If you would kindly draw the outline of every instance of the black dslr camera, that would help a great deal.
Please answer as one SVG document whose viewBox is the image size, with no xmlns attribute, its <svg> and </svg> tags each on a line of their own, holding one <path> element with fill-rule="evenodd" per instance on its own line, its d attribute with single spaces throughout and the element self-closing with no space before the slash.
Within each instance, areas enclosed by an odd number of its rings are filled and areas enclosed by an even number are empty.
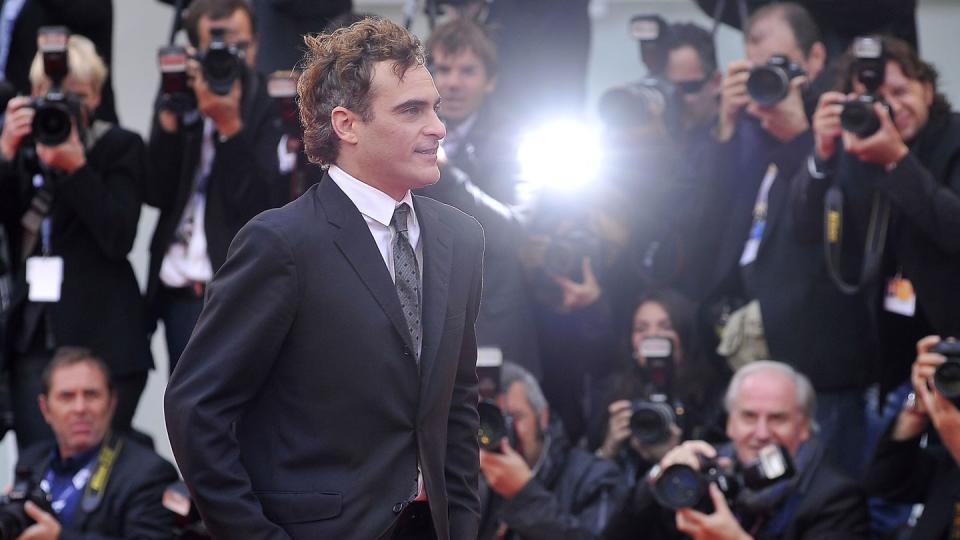
<svg viewBox="0 0 960 540">
<path fill-rule="evenodd" d="M 734 509 L 737 505 L 737 497 L 745 490 L 758 491 L 770 486 L 777 482 L 791 478 L 796 473 L 793 463 L 788 453 L 783 447 L 772 444 L 760 449 L 756 460 L 743 465 L 729 464 L 722 464 L 717 460 L 700 457 L 700 471 L 685 464 L 674 464 L 663 470 L 653 485 L 653 495 L 661 506 L 675 510 L 682 508 L 694 508 L 705 513 L 713 513 L 714 509 L 709 493 L 709 483 L 715 483 L 725 495 L 729 505 Z"/>
<path fill-rule="evenodd" d="M 44 72 L 53 84 L 45 95 L 32 98 L 30 105 L 35 111 L 32 123 L 32 133 L 36 142 L 49 146 L 55 146 L 63 143 L 69 136 L 73 126 L 80 117 L 81 103 L 77 97 L 64 91 L 62 85 L 68 74 L 67 45 L 69 33 L 66 27 L 59 26 L 55 27 L 41 27 L 38 31 L 38 48 L 42 55 Z"/>
<path fill-rule="evenodd" d="M 882 44 L 878 37 L 858 37 L 854 42 L 853 49 L 855 60 L 853 68 L 857 79 L 866 89 L 865 93 L 845 102 L 841 114 L 841 125 L 843 129 L 863 138 L 871 136 L 880 129 L 880 121 L 874 109 L 874 103 L 881 103 L 890 112 L 889 106 L 875 95 L 884 82 L 885 66 Z"/>
<path fill-rule="evenodd" d="M 303 135 L 299 120 L 299 112 L 297 102 L 297 84 L 300 73 L 293 71 L 276 71 L 270 75 L 267 84 L 268 94 L 276 106 L 285 132 L 288 136 L 298 139 L 302 139 Z"/>
<path fill-rule="evenodd" d="M 960 342 L 950 337 L 947 341 L 942 341 L 930 349 L 930 352 L 941 354 L 946 357 L 946 361 L 937 367 L 934 374 L 934 384 L 938 392 L 950 400 L 956 407 L 960 408 Z"/>
<path fill-rule="evenodd" d="M 227 43 L 225 37 L 225 29 L 221 27 L 214 27 L 210 29 L 211 40 L 207 49 L 198 53 L 197 58 L 201 65 L 203 75 L 209 88 L 218 95 L 227 95 L 235 81 L 243 76 L 245 68 L 245 51 L 233 45 Z"/>
<path fill-rule="evenodd" d="M 749 95 L 757 104 L 764 106 L 772 106 L 784 99 L 789 94 L 791 81 L 797 77 L 805 75 L 805 71 L 797 64 L 792 62 L 784 55 L 773 55 L 766 64 L 755 67 L 751 70 L 746 84 Z"/>
<path fill-rule="evenodd" d="M 670 438 L 672 426 L 680 424 L 685 411 L 683 405 L 671 398 L 673 383 L 673 345 L 670 339 L 663 337 L 647 337 L 640 342 L 639 353 L 647 362 L 643 369 L 647 387 L 646 396 L 631 403 L 632 414 L 630 420 L 631 435 L 639 442 L 646 445 L 659 444 L 665 442 Z"/>
<path fill-rule="evenodd" d="M 11 491 L 6 495 L 0 497 L 0 540 L 9 540 L 19 537 L 27 527 L 36 522 L 26 514 L 24 506 L 27 501 L 33 502 L 42 510 L 54 516 L 55 514 L 51 506 L 49 495 L 40 488 L 32 479 L 32 470 L 25 468 L 18 468 L 15 474 L 15 482 Z"/>
<path fill-rule="evenodd" d="M 499 452 L 502 438 L 506 438 L 511 447 L 516 447 L 516 436 L 513 424 L 513 417 L 501 411 L 495 400 L 500 391 L 500 374 L 503 361 L 502 353 L 499 348 L 483 347 L 478 349 L 477 370 L 480 400 L 477 407 L 480 421 L 478 429 L 478 438 L 479 446 L 487 451 Z"/>
</svg>

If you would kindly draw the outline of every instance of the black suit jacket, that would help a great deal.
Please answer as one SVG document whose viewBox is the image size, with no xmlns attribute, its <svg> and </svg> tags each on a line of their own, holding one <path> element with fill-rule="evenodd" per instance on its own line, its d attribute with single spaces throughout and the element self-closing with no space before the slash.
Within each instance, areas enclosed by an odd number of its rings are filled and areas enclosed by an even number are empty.
<svg viewBox="0 0 960 540">
<path fill-rule="evenodd" d="M 115 376 L 147 372 L 152 366 L 146 329 L 146 313 L 138 284 L 127 256 L 135 239 L 142 200 L 145 152 L 141 137 L 114 125 L 87 152 L 87 165 L 54 181 L 54 201 L 50 210 L 52 255 L 62 257 L 65 263 L 60 302 L 41 305 L 27 302 L 21 218 L 29 207 L 35 191 L 30 178 L 17 163 L 0 162 L 0 217 L 11 246 L 11 259 L 17 266 L 16 304 L 10 314 L 9 340 L 25 334 L 35 335 L 43 309 L 49 316 L 48 321 L 56 346 L 71 345 L 89 347 L 105 360 Z"/>
<path fill-rule="evenodd" d="M 241 116 L 244 128 L 225 142 L 214 141 L 215 153 L 208 180 L 204 221 L 208 255 L 214 272 L 223 264 L 231 241 L 239 229 L 255 215 L 273 206 L 273 184 L 279 177 L 277 146 L 281 136 L 280 122 L 262 79 L 257 73 L 247 69 L 241 100 Z M 159 272 L 164 257 L 174 239 L 177 228 L 194 190 L 194 180 L 200 159 L 203 139 L 203 120 L 179 128 L 175 133 L 167 133 L 161 128 L 155 114 L 148 150 L 151 173 L 146 184 L 145 203 L 160 209 L 160 216 L 151 242 L 147 294 L 148 303 L 153 301 L 159 285 Z"/>
<path fill-rule="evenodd" d="M 806 169 L 806 159 L 812 147 L 812 134 L 808 131 L 786 144 L 776 144 L 766 150 L 758 149 L 748 168 L 739 167 L 732 161 L 746 143 L 735 139 L 714 149 L 718 153 L 706 161 L 717 166 L 718 173 L 709 196 L 714 221 L 701 229 L 718 233 L 716 244 L 699 254 L 707 256 L 702 267 L 707 270 L 705 296 L 707 305 L 732 292 L 760 302 L 765 336 L 772 357 L 795 367 L 807 375 L 817 391 L 835 391 L 862 388 L 867 382 L 867 366 L 874 349 L 867 302 L 862 295 L 847 296 L 835 288 L 826 271 L 822 240 L 814 228 L 794 215 L 795 177 Z M 755 261 L 745 268 L 738 264 L 753 223 L 753 210 L 765 171 L 771 162 L 778 167 L 778 175 L 771 186 L 768 198 L 766 224 Z M 742 283 L 743 290 L 739 291 L 731 283 Z"/>
<path fill-rule="evenodd" d="M 373 539 L 387 531 L 413 495 L 419 461 L 439 540 L 476 538 L 479 516 L 478 481 L 476 343 L 474 326 L 479 306 L 483 247 L 482 229 L 474 219 L 429 198 L 413 197 L 423 245 L 423 341 L 419 371 L 394 285 L 364 218 L 329 176 L 286 207 L 261 214 L 241 230 L 207 294 L 206 305 L 191 340 L 173 374 L 166 395 L 167 427 L 178 463 L 209 530 L 219 538 L 302 538 Z"/>
<path fill-rule="evenodd" d="M 82 504 L 78 504 L 70 523 L 64 525 L 59 538 L 63 540 L 156 539 L 172 539 L 175 515 L 162 504 L 163 491 L 171 484 L 177 482 L 178 476 L 172 465 L 150 450 L 128 439 L 121 438 L 123 444 L 113 466 L 101 501 L 97 507 L 89 511 L 83 509 Z M 38 482 L 44 477 L 51 462 L 55 445 L 47 442 L 30 447 L 20 457 L 16 468 L 27 467 L 32 471 L 34 480 Z"/>
</svg>

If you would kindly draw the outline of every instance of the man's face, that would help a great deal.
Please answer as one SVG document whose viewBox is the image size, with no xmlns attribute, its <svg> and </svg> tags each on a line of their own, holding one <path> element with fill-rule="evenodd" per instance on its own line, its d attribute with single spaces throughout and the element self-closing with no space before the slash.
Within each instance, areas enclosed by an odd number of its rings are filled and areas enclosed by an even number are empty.
<svg viewBox="0 0 960 540">
<path fill-rule="evenodd" d="M 878 95 L 890 105 L 892 111 L 894 122 L 902 138 L 906 141 L 911 141 L 926 124 L 929 118 L 929 110 L 935 94 L 933 87 L 929 82 L 922 82 L 908 78 L 903 72 L 899 64 L 893 61 L 888 61 L 886 65 L 884 83 L 878 90 Z M 859 82 L 855 82 L 854 91 L 858 93 L 865 93 L 865 88 Z"/>
<path fill-rule="evenodd" d="M 756 458 L 760 449 L 772 443 L 783 445 L 793 457 L 802 443 L 809 438 L 809 420 L 798 406 L 796 387 L 790 379 L 781 373 L 768 370 L 763 370 L 750 375 L 743 381 L 727 422 L 727 435 L 732 441 L 739 461 L 744 464 Z"/>
<path fill-rule="evenodd" d="M 225 32 L 224 38 L 226 43 L 246 52 L 245 57 L 246 64 L 252 68 L 256 65 L 257 44 L 250 19 L 243 10 L 237 9 L 229 18 L 213 20 L 206 16 L 200 17 L 198 24 L 199 49 L 204 50 L 209 47 L 211 40 L 211 28 L 223 28 Z"/>
<path fill-rule="evenodd" d="M 398 200 L 408 191 L 436 183 L 439 178 L 437 155 L 440 140 L 447 134 L 437 114 L 440 98 L 430 73 L 425 66 L 418 65 L 408 70 L 401 80 L 394 71 L 392 61 L 375 63 L 370 92 L 370 120 L 364 121 L 357 116 L 352 124 L 353 130 L 353 143 L 350 160 L 356 170 L 347 170 L 355 177 L 370 184 Z M 345 151 L 344 144 L 341 144 L 341 156 Z"/>
<path fill-rule="evenodd" d="M 438 90 L 443 99 L 443 116 L 445 120 L 455 125 L 467 119 L 482 106 L 487 96 L 495 88 L 495 80 L 489 77 L 484 64 L 478 55 L 471 49 L 466 49 L 454 54 L 448 54 L 445 50 L 438 48 L 433 52 L 433 70 Z"/>
<path fill-rule="evenodd" d="M 503 393 L 497 399 L 498 405 L 504 413 L 512 415 L 519 448 L 527 464 L 532 468 L 538 461 L 543 449 L 543 434 L 546 428 L 548 416 L 546 411 L 538 418 L 528 400 L 526 384 L 517 380 Z"/>
<path fill-rule="evenodd" d="M 800 48 L 790 25 L 780 17 L 772 15 L 759 20 L 754 23 L 746 40 L 746 58 L 755 65 L 765 64 L 773 55 L 784 55 L 791 61 L 801 66 L 806 72 L 811 80 L 816 77 L 822 67 L 822 62 L 818 54 L 812 54 L 808 58 Z"/>
<path fill-rule="evenodd" d="M 684 108 L 683 112 L 685 127 L 690 128 L 708 124 L 716 116 L 718 109 L 717 93 L 719 86 L 719 73 L 705 73 L 703 66 L 695 48 L 691 46 L 684 46 L 671 50 L 668 54 L 668 59 L 665 72 L 667 80 L 676 86 L 683 100 Z"/>
<path fill-rule="evenodd" d="M 103 372 L 90 362 L 81 362 L 56 369 L 53 373 L 50 382 L 49 394 L 39 396 L 39 404 L 42 414 L 54 433 L 63 459 L 94 447 L 102 441 L 110 425 L 115 405 L 115 397 L 109 390 Z"/>
</svg>

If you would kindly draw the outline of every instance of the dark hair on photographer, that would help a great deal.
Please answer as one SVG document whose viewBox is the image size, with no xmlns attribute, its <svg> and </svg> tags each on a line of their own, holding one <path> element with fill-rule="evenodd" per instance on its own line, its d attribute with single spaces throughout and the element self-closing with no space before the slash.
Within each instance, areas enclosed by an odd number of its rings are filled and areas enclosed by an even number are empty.
<svg viewBox="0 0 960 540">
<path fill-rule="evenodd" d="M 676 23 L 671 26 L 670 40 L 667 45 L 669 51 L 687 47 L 693 48 L 696 52 L 701 64 L 705 76 L 711 76 L 718 68 L 716 49 L 713 37 L 709 31 L 694 23 Z"/>
<path fill-rule="evenodd" d="M 450 55 L 455 55 L 465 51 L 471 51 L 478 56 L 484 65 L 487 77 L 491 79 L 497 74 L 498 64 L 496 46 L 485 28 L 471 20 L 458 18 L 436 27 L 426 42 L 426 49 L 428 57 L 432 57 L 438 49 Z"/>
<path fill-rule="evenodd" d="M 790 27 L 799 48 L 805 56 L 809 55 L 814 45 L 821 40 L 819 28 L 808 10 L 798 4 L 790 2 L 768 4 L 757 10 L 750 16 L 744 29 L 744 35 L 749 37 L 753 26 L 756 22 L 772 17 L 780 18 Z"/>
<path fill-rule="evenodd" d="M 42 393 L 49 396 L 51 382 L 54 372 L 60 369 L 83 363 L 87 363 L 97 368 L 103 375 L 106 381 L 109 392 L 113 394 L 114 388 L 111 373 L 109 368 L 104 361 L 89 349 L 83 347 L 69 346 L 62 346 L 57 349 L 53 357 L 41 373 L 41 383 Z"/>
<path fill-rule="evenodd" d="M 308 35 L 303 38 L 308 50 L 301 64 L 303 71 L 297 86 L 305 152 L 311 162 L 323 165 L 333 164 L 338 154 L 340 140 L 331 127 L 331 113 L 335 107 L 343 107 L 359 115 L 364 122 L 372 119 L 370 92 L 374 66 L 377 62 L 392 61 L 395 74 L 402 80 L 406 72 L 416 65 L 424 65 L 423 48 L 418 38 L 395 23 L 381 17 L 371 17 L 329 34 Z"/>
<path fill-rule="evenodd" d="M 250 21 L 252 34 L 256 36 L 256 16 L 247 0 L 193 0 L 183 14 L 183 26 L 187 33 L 190 43 L 195 47 L 199 47 L 199 20 L 206 15 L 212 22 L 229 18 L 238 10 L 244 11 Z"/>
<path fill-rule="evenodd" d="M 930 119 L 941 118 L 949 114 L 952 107 L 947 97 L 938 89 L 939 72 L 933 65 L 920 58 L 916 50 L 907 41 L 888 35 L 879 36 L 881 41 L 884 59 L 896 63 L 908 79 L 930 84 L 934 92 L 934 97 L 929 112 Z M 838 78 L 837 90 L 846 94 L 853 91 L 853 85 L 856 79 L 856 59 L 852 46 L 837 60 L 836 67 Z"/>
</svg>

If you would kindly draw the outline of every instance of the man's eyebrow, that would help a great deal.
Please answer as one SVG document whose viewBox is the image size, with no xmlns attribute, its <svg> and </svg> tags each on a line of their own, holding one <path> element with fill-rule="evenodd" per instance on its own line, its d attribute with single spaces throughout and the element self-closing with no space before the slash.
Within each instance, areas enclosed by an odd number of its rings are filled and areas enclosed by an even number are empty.
<svg viewBox="0 0 960 540">
<path fill-rule="evenodd" d="M 421 108 L 426 107 L 431 105 L 427 100 L 419 99 L 411 99 L 403 102 L 397 105 L 393 109 L 393 111 L 398 112 L 411 108 Z M 438 98 L 434 103 L 433 106 L 434 107 L 438 106 L 442 100 Z"/>
</svg>

